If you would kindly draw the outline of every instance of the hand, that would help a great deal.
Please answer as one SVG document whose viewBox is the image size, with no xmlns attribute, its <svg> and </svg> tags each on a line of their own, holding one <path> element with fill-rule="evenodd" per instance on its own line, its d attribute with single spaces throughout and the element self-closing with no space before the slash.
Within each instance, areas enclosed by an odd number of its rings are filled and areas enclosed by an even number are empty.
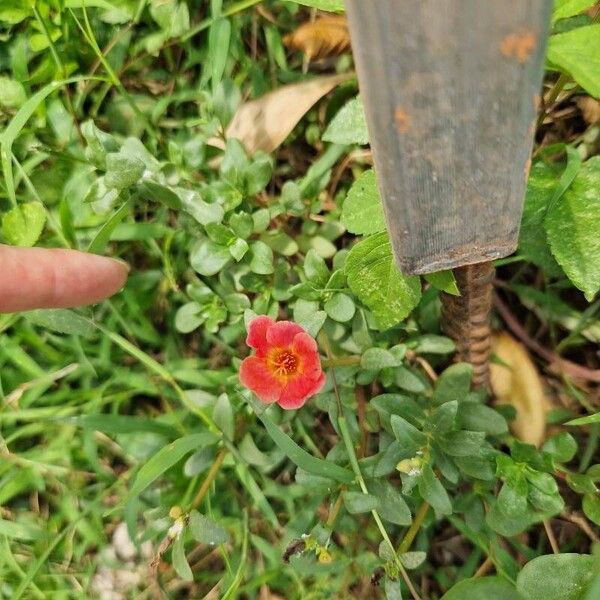
<svg viewBox="0 0 600 600">
<path fill-rule="evenodd" d="M 58 249 L 23 248 L 0 245 L 0 312 L 14 312 L 42 308 L 64 308 L 96 303 L 114 294 L 122 288 L 126 280 L 129 269 L 128 265 L 121 261 L 73 250 Z"/>
</svg>

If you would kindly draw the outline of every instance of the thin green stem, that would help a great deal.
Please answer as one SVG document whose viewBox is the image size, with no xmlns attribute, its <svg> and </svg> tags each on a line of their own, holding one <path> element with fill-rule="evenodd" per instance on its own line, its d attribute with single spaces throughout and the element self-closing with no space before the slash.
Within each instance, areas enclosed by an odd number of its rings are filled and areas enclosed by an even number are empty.
<svg viewBox="0 0 600 600">
<path fill-rule="evenodd" d="M 352 440 L 348 428 L 347 421 L 342 412 L 338 417 L 338 424 L 348 455 L 351 465 L 363 494 L 369 494 L 363 475 L 362 475 Z M 398 556 L 387 532 L 376 509 L 372 509 L 371 513 L 384 540 L 388 545 L 390 550 L 393 554 L 395 563 L 405 582 L 409 589 L 414 600 L 421 600 Z"/>
<path fill-rule="evenodd" d="M 399 549 L 400 554 L 407 552 L 410 548 L 429 510 L 429 505 L 427 502 L 423 502 L 415 515 L 415 517 L 400 544 Z"/>
</svg>

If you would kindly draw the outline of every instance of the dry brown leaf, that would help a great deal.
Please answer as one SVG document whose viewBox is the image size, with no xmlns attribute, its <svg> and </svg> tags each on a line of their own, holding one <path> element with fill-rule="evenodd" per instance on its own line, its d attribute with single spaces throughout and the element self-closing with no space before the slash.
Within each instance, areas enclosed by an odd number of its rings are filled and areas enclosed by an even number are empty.
<svg viewBox="0 0 600 600">
<path fill-rule="evenodd" d="M 546 424 L 546 414 L 550 408 L 550 404 L 545 396 L 540 376 L 525 347 L 508 333 L 500 332 L 493 335 L 492 342 L 492 351 L 503 364 L 492 363 L 490 367 L 490 384 L 498 404 L 510 404 L 515 407 L 517 414 L 516 418 L 511 424 L 511 429 L 514 435 L 524 442 L 538 446 L 545 440 Z"/>
<path fill-rule="evenodd" d="M 283 86 L 274 91 L 241 105 L 234 116 L 225 133 L 226 138 L 236 138 L 240 140 L 250 154 L 260 150 L 270 153 L 282 143 L 310 108 L 322 97 L 338 85 L 354 76 L 351 72 L 347 74 L 319 77 L 300 83 Z M 222 139 L 213 138 L 209 143 L 214 146 L 224 148 Z"/>
<path fill-rule="evenodd" d="M 328 56 L 340 54 L 350 48 L 350 36 L 346 17 L 342 15 L 334 15 L 319 18 L 312 22 L 304 23 L 293 32 L 285 36 L 283 40 L 286 47 L 302 51 L 310 60 L 324 58 Z"/>
<path fill-rule="evenodd" d="M 577 105 L 581 111 L 584 119 L 586 123 L 591 125 L 600 121 L 600 101 L 588 96 L 577 97 L 576 101 Z"/>
</svg>

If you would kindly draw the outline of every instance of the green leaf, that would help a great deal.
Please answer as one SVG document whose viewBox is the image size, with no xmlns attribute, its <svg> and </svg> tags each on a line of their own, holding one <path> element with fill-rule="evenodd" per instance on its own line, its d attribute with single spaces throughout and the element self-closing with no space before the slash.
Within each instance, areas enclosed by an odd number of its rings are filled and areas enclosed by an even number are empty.
<svg viewBox="0 0 600 600">
<path fill-rule="evenodd" d="M 0 535 L 6 536 L 13 539 L 17 539 L 27 541 L 44 539 L 48 537 L 48 534 L 43 530 L 26 523 L 23 523 L 15 521 L 11 521 L 0 519 Z"/>
<path fill-rule="evenodd" d="M 518 575 L 517 580 L 517 590 L 523 596 L 524 600 L 582 600 L 586 590 L 594 575 L 594 560 L 592 556 L 573 553 L 563 553 L 557 554 L 540 556 L 528 562 Z"/>
<path fill-rule="evenodd" d="M 269 435 L 275 443 L 286 455 L 296 465 L 309 473 L 332 479 L 342 483 L 350 483 L 354 481 L 354 476 L 352 472 L 330 461 L 327 461 L 316 458 L 304 450 L 274 424 L 267 415 L 263 413 L 262 415 L 257 415 L 265 427 Z"/>
<path fill-rule="evenodd" d="M 175 326 L 177 330 L 182 333 L 190 333 L 199 327 L 204 321 L 205 317 L 201 313 L 201 307 L 195 302 L 188 302 L 180 307 L 175 314 Z"/>
<path fill-rule="evenodd" d="M 444 336 L 432 334 L 425 334 L 418 337 L 412 349 L 417 353 L 438 354 L 448 354 L 454 352 L 456 348 L 454 342 L 449 338 Z"/>
<path fill-rule="evenodd" d="M 345 269 L 348 280 L 348 285 L 357 296 L 373 313 L 378 324 L 381 329 L 388 329 L 408 316 L 412 310 L 419 302 L 421 295 L 421 286 L 419 276 L 404 277 L 396 266 L 392 253 L 391 245 L 387 233 L 383 232 L 366 238 L 353 247 L 346 258 Z"/>
<path fill-rule="evenodd" d="M 173 567 L 178 575 L 185 581 L 193 581 L 193 574 L 186 558 L 184 546 L 184 536 L 182 531 L 173 542 L 172 561 Z"/>
<path fill-rule="evenodd" d="M 101 169 L 105 170 L 106 166 L 106 154 L 109 152 L 114 152 L 118 151 L 118 144 L 113 136 L 97 128 L 92 120 L 88 120 L 81 124 L 81 132 L 87 144 L 85 152 L 86 158 L 93 164 Z"/>
<path fill-rule="evenodd" d="M 138 182 L 145 170 L 145 164 L 139 159 L 130 155 L 119 152 L 111 152 L 106 155 L 106 172 L 104 180 L 107 188 L 124 189 L 132 186 Z"/>
<path fill-rule="evenodd" d="M 228 57 L 231 33 L 231 23 L 228 19 L 220 18 L 216 18 L 210 27 L 208 36 L 209 46 L 209 62 L 213 87 L 222 79 Z"/>
<path fill-rule="evenodd" d="M 397 358 L 391 351 L 382 348 L 374 347 L 366 350 L 361 357 L 361 368 L 369 370 L 380 370 L 384 368 L 396 367 L 402 364 L 402 360 Z"/>
<path fill-rule="evenodd" d="M 220 245 L 210 240 L 206 239 L 198 242 L 192 249 L 190 256 L 190 264 L 196 271 L 202 275 L 207 276 L 215 275 L 232 259 L 228 248 Z"/>
<path fill-rule="evenodd" d="M 416 451 L 425 445 L 427 441 L 426 436 L 413 425 L 399 415 L 391 415 L 390 419 L 391 427 L 395 437 L 402 447 L 409 451 L 413 450 Z"/>
<path fill-rule="evenodd" d="M 526 480 L 522 477 L 513 481 L 506 481 L 503 485 L 498 495 L 497 502 L 498 508 L 508 517 L 518 517 L 527 510 L 528 487 Z"/>
<path fill-rule="evenodd" d="M 184 456 L 193 450 L 215 443 L 219 439 L 217 435 L 207 431 L 202 433 L 188 435 L 178 439 L 164 447 L 151 457 L 140 469 L 131 488 L 122 503 L 124 505 L 141 494 L 145 489 L 168 470 L 174 466 Z"/>
<path fill-rule="evenodd" d="M 438 442 L 445 452 L 451 456 L 460 457 L 469 457 L 480 456 L 480 452 L 485 440 L 485 433 L 463 430 L 450 432 L 439 438 Z"/>
<path fill-rule="evenodd" d="M 386 230 L 385 217 L 374 170 L 367 170 L 358 177 L 349 190 L 343 204 L 341 220 L 349 232 L 356 234 L 372 234 L 381 232 Z"/>
<path fill-rule="evenodd" d="M 384 589 L 386 600 L 402 600 L 402 590 L 399 580 L 393 580 L 387 577 L 386 576 L 384 583 Z"/>
<path fill-rule="evenodd" d="M 545 223 L 548 238 L 553 254 L 573 284 L 584 292 L 586 299 L 591 301 L 600 288 L 600 238 L 597 234 L 600 223 L 600 157 L 593 157 L 582 165 L 570 188 L 564 194 L 562 199 L 549 208 Z"/>
<path fill-rule="evenodd" d="M 588 493 L 583 497 L 582 506 L 584 512 L 587 517 L 594 523 L 600 527 L 600 499 L 596 493 Z"/>
<path fill-rule="evenodd" d="M 498 436 L 507 433 L 508 429 L 507 423 L 503 416 L 491 407 L 475 402 L 464 402 L 459 404 L 457 422 L 461 428 L 473 431 L 482 431 L 489 435 L 493 435 Z"/>
<path fill-rule="evenodd" d="M 557 462 L 568 462 L 575 456 L 578 447 L 576 441 L 572 435 L 566 432 L 562 432 L 549 438 L 543 445 L 542 450 L 550 453 Z"/>
<path fill-rule="evenodd" d="M 543 161 L 539 161 L 533 164 L 529 174 L 519 237 L 519 253 L 529 261 L 543 269 L 548 276 L 557 277 L 562 274 L 562 270 L 551 253 L 544 227 L 544 221 L 549 205 L 559 181 L 559 176 L 555 169 Z"/>
<path fill-rule="evenodd" d="M 27 98 L 26 92 L 24 86 L 18 81 L 5 76 L 0 76 L 0 106 L 3 106 L 7 108 L 18 108 L 26 102 Z"/>
<path fill-rule="evenodd" d="M 419 567 L 425 560 L 427 556 L 426 552 L 422 551 L 413 551 L 409 552 L 405 552 L 399 556 L 400 560 L 404 566 L 408 569 L 415 569 Z"/>
<path fill-rule="evenodd" d="M 445 515 L 450 515 L 452 512 L 452 505 L 449 497 L 444 487 L 434 473 L 430 466 L 426 465 L 422 469 L 418 482 L 418 486 L 419 492 L 424 500 L 430 504 L 434 509 L 436 516 L 440 518 Z"/>
<path fill-rule="evenodd" d="M 344 0 L 292 0 L 293 2 L 325 11 L 334 12 L 344 12 Z"/>
<path fill-rule="evenodd" d="M 112 435 L 123 433 L 150 432 L 154 433 L 170 438 L 175 437 L 176 429 L 166 424 L 153 419 L 135 416 L 110 414 L 89 414 L 68 418 L 67 422 L 76 426 L 91 430 L 104 432 Z"/>
<path fill-rule="evenodd" d="M 104 224 L 90 243 L 87 250 L 87 252 L 101 254 L 110 240 L 113 233 L 116 228 L 127 215 L 129 212 L 130 206 L 130 202 L 128 201 L 122 204 L 111 216 Z"/>
<path fill-rule="evenodd" d="M 517 591 L 514 585 L 507 580 L 499 576 L 492 576 L 488 577 L 473 578 L 460 581 L 444 594 L 441 600 L 523 600 Z"/>
<path fill-rule="evenodd" d="M 2 219 L 2 234 L 8 243 L 17 246 L 31 247 L 37 242 L 43 230 L 46 219 L 46 208 L 39 202 L 35 201 L 16 206 L 7 212 Z"/>
<path fill-rule="evenodd" d="M 338 112 L 331 121 L 322 136 L 322 141 L 332 142 L 336 144 L 358 144 L 363 145 L 369 143 L 369 139 L 363 106 L 359 96 L 357 96 L 346 103 Z"/>
<path fill-rule="evenodd" d="M 273 253 L 270 247 L 263 242 L 259 241 L 256 241 L 251 244 L 251 254 L 250 269 L 255 273 L 262 275 L 270 274 L 274 272 L 273 261 Z"/>
<path fill-rule="evenodd" d="M 441 271 L 433 273 L 425 274 L 424 277 L 432 286 L 451 295 L 459 296 L 460 294 L 453 272 L 450 268 L 449 270 Z"/>
<path fill-rule="evenodd" d="M 334 293 L 330 299 L 324 304 L 324 309 L 328 316 L 334 320 L 343 323 L 352 319 L 356 309 L 355 305 L 351 297 L 343 293 Z"/>
<path fill-rule="evenodd" d="M 379 507 L 379 502 L 378 498 L 372 495 L 353 491 L 347 491 L 343 493 L 344 504 L 350 514 L 358 514 L 368 512 L 375 510 Z"/>
<path fill-rule="evenodd" d="M 436 435 L 448 432 L 454 428 L 458 407 L 458 401 L 451 401 L 442 404 L 433 411 L 429 421 L 429 427 L 432 433 Z"/>
<path fill-rule="evenodd" d="M 580 426 L 592 424 L 600 422 L 600 412 L 594 414 L 574 419 L 567 422 L 566 425 L 575 426 Z"/>
<path fill-rule="evenodd" d="M 377 509 L 381 518 L 389 522 L 402 526 L 407 526 L 411 524 L 412 520 L 410 509 L 398 489 L 385 480 L 376 480 L 369 483 L 370 493 L 378 499 L 379 504 Z"/>
<path fill-rule="evenodd" d="M 548 44 L 547 57 L 548 62 L 562 71 L 571 75 L 581 87 L 595 97 L 600 97 L 600 23 L 577 28 L 564 33 L 556 34 L 551 36 Z"/>
<path fill-rule="evenodd" d="M 327 315 L 324 311 L 319 311 L 317 302 L 298 299 L 294 305 L 293 313 L 294 321 L 309 333 L 312 337 L 316 337 L 325 322 Z"/>
<path fill-rule="evenodd" d="M 555 0 L 554 4 L 554 8 L 552 16 L 552 24 L 558 20 L 574 16 L 591 7 L 596 3 L 596 0 Z"/>
<path fill-rule="evenodd" d="M 96 329 L 85 319 L 73 311 L 66 309 L 42 309 L 27 312 L 23 314 L 26 319 L 35 325 L 43 327 L 61 333 L 75 335 L 80 335 L 87 338 L 91 337 Z"/>
<path fill-rule="evenodd" d="M 218 428 L 219 428 L 228 439 L 233 440 L 235 432 L 233 410 L 228 395 L 225 392 L 218 397 L 213 410 L 213 419 Z"/>
<path fill-rule="evenodd" d="M 179 195 L 169 187 L 158 183 L 149 179 L 145 179 L 140 182 L 138 186 L 138 191 L 141 196 L 155 202 L 164 204 L 167 207 L 176 210 L 182 209 L 182 203 Z M 132 159 L 137 161 L 137 158 Z M 108 172 L 105 178 L 108 177 Z"/>
<path fill-rule="evenodd" d="M 473 369 L 471 365 L 466 363 L 458 363 L 447 368 L 440 376 L 436 384 L 433 397 L 435 403 L 439 404 L 446 402 L 455 400 L 459 402 L 463 401 L 469 393 Z"/>
<path fill-rule="evenodd" d="M 229 534 L 227 530 L 210 519 L 196 511 L 190 512 L 189 526 L 192 536 L 199 542 L 213 545 L 217 545 L 225 543 L 229 540 Z"/>
<path fill-rule="evenodd" d="M 210 203 L 204 201 L 197 192 L 186 190 L 175 189 L 178 195 L 183 209 L 202 225 L 206 225 L 210 223 L 220 223 L 223 219 L 224 215 L 224 211 L 221 205 L 216 202 Z M 232 215 L 232 221 L 233 219 L 235 215 Z"/>
<path fill-rule="evenodd" d="M 304 272 L 308 280 L 318 286 L 325 286 L 330 276 L 330 272 L 323 258 L 317 254 L 315 250 L 311 248 L 306 254 L 303 266 Z"/>
</svg>

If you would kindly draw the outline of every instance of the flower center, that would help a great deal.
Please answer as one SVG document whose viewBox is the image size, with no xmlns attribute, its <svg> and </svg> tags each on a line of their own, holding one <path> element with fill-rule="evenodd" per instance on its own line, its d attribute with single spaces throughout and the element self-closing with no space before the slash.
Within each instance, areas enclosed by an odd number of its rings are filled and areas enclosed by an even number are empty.
<svg viewBox="0 0 600 600">
<path fill-rule="evenodd" d="M 297 371 L 299 362 L 297 355 L 291 351 L 286 349 L 281 351 L 274 355 L 271 362 L 273 368 L 277 376 L 289 376 Z"/>
</svg>

